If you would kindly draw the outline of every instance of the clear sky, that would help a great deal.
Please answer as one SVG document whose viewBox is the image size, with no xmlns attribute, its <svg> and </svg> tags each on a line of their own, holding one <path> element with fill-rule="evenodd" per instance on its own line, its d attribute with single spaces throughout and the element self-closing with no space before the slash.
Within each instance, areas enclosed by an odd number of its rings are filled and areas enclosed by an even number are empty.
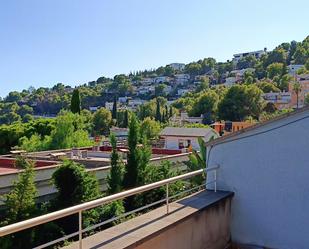
<svg viewBox="0 0 309 249">
<path fill-rule="evenodd" d="M 0 96 L 4 96 L 11 90 L 21 90 L 30 86 L 51 86 L 59 82 L 73 86 L 94 80 L 103 75 L 111 77 L 120 73 L 128 73 L 132 71 L 153 68 L 173 62 L 181 62 L 186 63 L 206 57 L 213 57 L 220 61 L 230 59 L 234 53 L 266 48 L 271 49 L 282 42 L 294 40 L 301 41 L 309 34 L 309 0 L 303 0 L 189 0 L 50 0 L 11 0 L 0 2 Z"/>
</svg>

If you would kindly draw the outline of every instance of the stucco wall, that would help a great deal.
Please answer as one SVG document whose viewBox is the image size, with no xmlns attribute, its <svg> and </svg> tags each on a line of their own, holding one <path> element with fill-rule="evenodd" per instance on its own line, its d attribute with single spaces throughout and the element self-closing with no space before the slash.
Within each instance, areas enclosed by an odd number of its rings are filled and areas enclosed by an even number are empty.
<svg viewBox="0 0 309 249">
<path fill-rule="evenodd" d="M 236 192 L 232 204 L 232 222 L 231 226 L 232 240 L 244 244 L 258 245 L 272 248 L 289 249 L 293 248 L 302 249 L 308 248 L 309 242 L 309 217 L 308 213 L 309 207 L 309 162 L 308 158 L 309 148 L 309 111 L 292 116 L 280 121 L 274 122 L 233 138 L 243 137 L 239 140 L 216 145 L 212 148 L 209 154 L 209 165 L 219 164 L 218 177 L 218 189 Z M 260 132 L 265 133 L 245 138 L 244 136 L 252 135 Z M 213 175 L 209 173 L 207 180 L 211 182 Z M 279 128 L 268 132 L 267 130 Z M 294 123 L 288 125 L 289 121 Z"/>
</svg>

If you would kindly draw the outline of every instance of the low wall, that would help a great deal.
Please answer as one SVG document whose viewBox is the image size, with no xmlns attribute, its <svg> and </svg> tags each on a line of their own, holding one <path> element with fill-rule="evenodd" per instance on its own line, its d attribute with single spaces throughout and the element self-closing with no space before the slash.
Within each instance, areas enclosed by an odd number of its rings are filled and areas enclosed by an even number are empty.
<svg viewBox="0 0 309 249">
<path fill-rule="evenodd" d="M 227 198 L 217 203 L 200 211 L 196 212 L 186 219 L 175 224 L 167 229 L 162 231 L 139 245 L 127 247 L 127 248 L 144 249 L 172 248 L 183 249 L 191 248 L 202 249 L 226 249 L 230 242 L 230 221 L 231 199 Z"/>
<path fill-rule="evenodd" d="M 231 239 L 230 232 L 231 201 L 234 193 L 222 191 L 212 192 L 214 191 L 202 191 L 178 201 L 170 203 L 169 210 L 169 214 L 167 214 L 165 205 L 117 225 L 84 238 L 82 242 L 83 248 L 126 249 L 224 249 L 229 247 Z M 63 248 L 67 249 L 79 249 L 79 243 L 75 242 Z"/>
</svg>

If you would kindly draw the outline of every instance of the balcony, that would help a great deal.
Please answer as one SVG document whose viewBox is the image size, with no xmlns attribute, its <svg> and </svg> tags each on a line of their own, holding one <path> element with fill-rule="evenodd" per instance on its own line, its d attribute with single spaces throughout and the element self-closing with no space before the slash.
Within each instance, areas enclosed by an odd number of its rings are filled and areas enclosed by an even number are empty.
<svg viewBox="0 0 309 249">
<path fill-rule="evenodd" d="M 34 248 L 36 249 L 45 248 L 67 241 L 78 240 L 63 248 L 67 249 L 80 248 L 115 248 L 119 249 L 124 248 L 224 248 L 229 245 L 230 239 L 230 215 L 231 199 L 234 193 L 223 191 L 217 191 L 216 186 L 217 180 L 216 178 L 218 166 L 212 167 L 206 169 L 209 174 L 213 174 L 214 180 L 206 184 L 212 190 L 205 190 L 205 184 L 178 193 L 173 196 L 169 196 L 169 185 L 177 181 L 186 179 L 203 174 L 205 170 L 199 170 L 167 179 L 157 182 L 132 189 L 51 213 L 0 228 L 0 237 L 8 235 L 75 214 L 78 214 L 78 226 L 76 232 Z M 166 187 L 166 197 L 163 199 L 102 222 L 93 226 L 84 228 L 82 225 L 82 212 L 114 201 L 155 189 L 160 187 Z M 157 208 L 136 217 L 125 222 L 101 231 L 95 230 L 107 224 L 134 213 L 140 213 L 155 207 Z M 96 233 L 87 237 L 90 231 L 95 231 Z M 183 198 L 184 194 L 189 194 L 189 196 Z"/>
</svg>

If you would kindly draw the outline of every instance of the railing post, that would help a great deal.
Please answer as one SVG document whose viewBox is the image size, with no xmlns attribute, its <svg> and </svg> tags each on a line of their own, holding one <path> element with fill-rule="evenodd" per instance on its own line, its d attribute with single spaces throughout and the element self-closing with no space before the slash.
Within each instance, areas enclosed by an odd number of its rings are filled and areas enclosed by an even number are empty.
<svg viewBox="0 0 309 249">
<path fill-rule="evenodd" d="M 167 214 L 169 214 L 169 185 L 167 182 L 166 187 L 166 202 Z"/>
<path fill-rule="evenodd" d="M 214 181 L 215 181 L 214 183 L 215 187 L 214 185 L 214 191 L 217 192 L 217 169 L 215 169 L 214 174 Z"/>
<path fill-rule="evenodd" d="M 82 249 L 82 211 L 79 211 L 79 249 Z"/>
</svg>

